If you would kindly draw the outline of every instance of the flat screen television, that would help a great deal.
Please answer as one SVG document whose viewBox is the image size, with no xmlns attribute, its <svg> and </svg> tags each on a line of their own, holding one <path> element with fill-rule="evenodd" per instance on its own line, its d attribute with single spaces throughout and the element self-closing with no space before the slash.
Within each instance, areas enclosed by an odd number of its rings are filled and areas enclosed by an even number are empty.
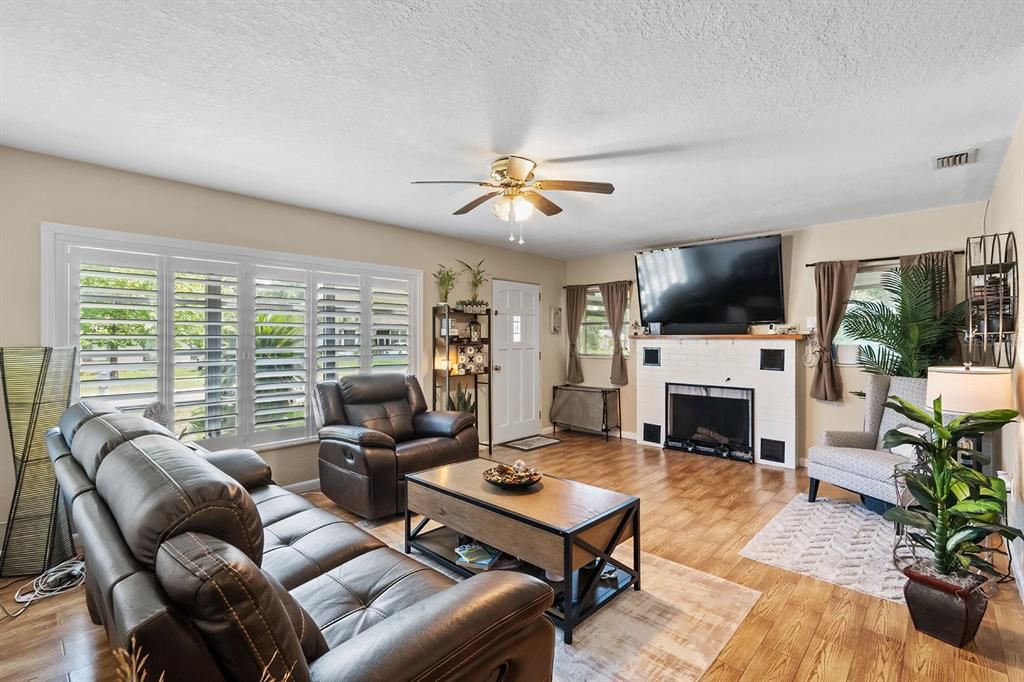
<svg viewBox="0 0 1024 682">
<path fill-rule="evenodd" d="M 784 306 L 781 245 L 781 235 L 760 237 L 638 252 L 635 257 L 641 317 L 644 324 L 660 323 L 664 334 L 745 332 L 748 324 L 784 322 L 785 317 Z"/>
</svg>

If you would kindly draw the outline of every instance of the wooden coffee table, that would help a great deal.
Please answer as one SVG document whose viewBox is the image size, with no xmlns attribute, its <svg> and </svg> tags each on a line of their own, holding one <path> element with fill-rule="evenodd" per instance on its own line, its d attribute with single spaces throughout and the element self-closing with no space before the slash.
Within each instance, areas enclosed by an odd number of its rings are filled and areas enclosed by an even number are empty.
<svg viewBox="0 0 1024 682">
<path fill-rule="evenodd" d="M 460 534 L 495 547 L 527 564 L 519 569 L 546 580 L 545 570 L 568 578 L 555 582 L 547 580 L 561 596 L 548 612 L 564 629 L 564 641 L 571 644 L 573 628 L 631 586 L 640 590 L 639 498 L 548 475 L 540 483 L 525 491 L 506 491 L 484 481 L 481 472 L 497 464 L 494 460 L 479 458 L 407 475 L 407 508 L 405 514 L 405 552 L 416 549 L 460 573 L 471 576 L 475 571 L 455 563 Z M 633 567 L 628 566 L 611 556 L 617 545 L 633 537 Z M 613 578 L 601 579 L 600 574 L 609 564 L 616 569 Z M 423 515 L 415 527 L 411 527 L 413 514 Z M 430 520 L 442 526 L 424 531 Z M 596 561 L 596 570 L 579 570 Z"/>
</svg>

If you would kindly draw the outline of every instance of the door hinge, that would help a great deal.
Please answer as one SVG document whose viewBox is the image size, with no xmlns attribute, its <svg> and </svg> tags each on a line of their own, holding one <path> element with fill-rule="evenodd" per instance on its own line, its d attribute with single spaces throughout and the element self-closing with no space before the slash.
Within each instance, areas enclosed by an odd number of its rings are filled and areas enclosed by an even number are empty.
<svg viewBox="0 0 1024 682">
<path fill-rule="evenodd" d="M 538 353 L 538 359 L 541 359 L 542 357 L 542 353 L 540 350 Z"/>
</svg>

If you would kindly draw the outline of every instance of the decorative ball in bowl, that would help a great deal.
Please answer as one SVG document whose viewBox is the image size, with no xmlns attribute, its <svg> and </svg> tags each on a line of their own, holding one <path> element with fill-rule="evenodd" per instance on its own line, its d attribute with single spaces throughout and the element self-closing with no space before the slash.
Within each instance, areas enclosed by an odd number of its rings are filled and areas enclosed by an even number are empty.
<svg viewBox="0 0 1024 682">
<path fill-rule="evenodd" d="M 487 482 L 507 490 L 522 490 L 536 484 L 542 479 L 543 475 L 533 467 L 529 467 L 521 460 L 517 460 L 514 465 L 499 464 L 483 472 L 482 476 Z"/>
</svg>

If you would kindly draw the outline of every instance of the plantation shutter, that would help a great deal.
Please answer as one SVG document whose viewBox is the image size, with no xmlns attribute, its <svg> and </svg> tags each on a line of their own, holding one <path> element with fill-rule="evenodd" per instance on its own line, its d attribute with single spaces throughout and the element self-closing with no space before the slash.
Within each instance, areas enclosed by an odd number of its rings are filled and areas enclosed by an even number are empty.
<svg viewBox="0 0 1024 682">
<path fill-rule="evenodd" d="M 71 327 L 81 349 L 78 392 L 79 398 L 102 398 L 129 412 L 140 412 L 159 396 L 159 294 L 157 257 L 80 247 L 71 249 L 72 296 L 75 300 L 69 307 L 73 317 Z"/>
<path fill-rule="evenodd" d="M 369 277 L 372 345 L 371 344 L 368 370 L 372 373 L 389 372 L 407 373 L 409 371 L 411 299 L 408 280 L 377 277 Z"/>
<path fill-rule="evenodd" d="M 307 364 L 307 293 L 306 272 L 281 268 L 257 267 L 254 272 L 253 289 L 254 307 L 253 346 L 253 396 L 254 430 L 259 441 L 261 432 L 274 432 L 270 439 L 279 439 L 296 431 L 296 435 L 304 435 L 306 422 L 308 369 Z"/>
<path fill-rule="evenodd" d="M 317 272 L 316 319 L 316 339 L 317 381 L 335 380 L 344 375 L 357 373 L 361 370 L 363 307 L 363 299 L 359 276 Z"/>
<path fill-rule="evenodd" d="M 185 440 L 204 440 L 238 436 L 239 432 L 239 386 L 238 379 L 239 323 L 239 288 L 237 264 L 187 259 L 172 259 L 174 288 L 173 307 L 173 397 L 176 434 L 184 432 Z"/>
</svg>

